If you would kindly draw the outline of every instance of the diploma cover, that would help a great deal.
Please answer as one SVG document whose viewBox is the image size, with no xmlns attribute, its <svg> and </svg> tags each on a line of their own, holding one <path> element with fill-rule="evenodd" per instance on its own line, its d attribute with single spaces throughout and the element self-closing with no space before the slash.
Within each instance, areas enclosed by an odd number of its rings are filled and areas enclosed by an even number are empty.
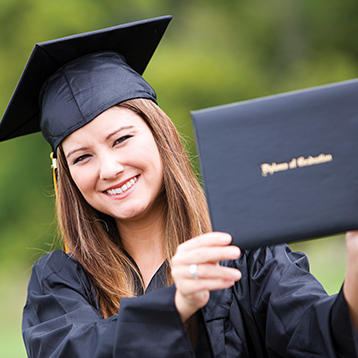
<svg viewBox="0 0 358 358">
<path fill-rule="evenodd" d="M 227 232 L 233 236 L 233 244 L 245 249 L 335 234 L 358 228 L 358 79 L 319 87 L 230 104 L 191 112 L 205 191 L 207 197 L 213 230 Z"/>
</svg>

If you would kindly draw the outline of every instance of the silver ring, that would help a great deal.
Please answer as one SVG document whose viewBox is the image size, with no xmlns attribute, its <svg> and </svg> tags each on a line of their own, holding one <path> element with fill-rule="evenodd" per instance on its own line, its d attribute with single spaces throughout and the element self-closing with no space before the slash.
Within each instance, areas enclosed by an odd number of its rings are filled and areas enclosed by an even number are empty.
<svg viewBox="0 0 358 358">
<path fill-rule="evenodd" d="M 198 268 L 197 264 L 191 264 L 189 268 L 190 274 L 191 275 L 193 279 L 197 280 L 199 278 L 197 274 L 197 268 Z"/>
</svg>

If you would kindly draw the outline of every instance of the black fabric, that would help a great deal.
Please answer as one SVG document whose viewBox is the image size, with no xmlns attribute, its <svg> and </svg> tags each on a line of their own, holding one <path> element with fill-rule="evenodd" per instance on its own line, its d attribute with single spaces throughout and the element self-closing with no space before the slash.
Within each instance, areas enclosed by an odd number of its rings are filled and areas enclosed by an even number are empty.
<svg viewBox="0 0 358 358">
<path fill-rule="evenodd" d="M 61 251 L 55 251 L 38 261 L 34 267 L 28 290 L 28 299 L 24 309 L 23 324 L 23 334 L 27 351 L 29 357 L 47 358 L 60 357 L 104 358 L 109 357 L 194 357 L 190 342 L 174 304 L 174 286 L 135 298 L 122 299 L 119 314 L 107 319 L 103 319 L 94 300 L 91 284 L 80 265 Z"/>
<path fill-rule="evenodd" d="M 114 52 L 100 52 L 82 57 L 67 64 L 61 68 L 45 82 L 40 95 L 41 118 L 40 125 L 43 135 L 55 150 L 65 137 L 91 121 L 105 110 L 117 104 L 130 99 L 145 98 L 156 102 L 156 94 L 149 84 L 127 64 L 123 56 Z"/>
<path fill-rule="evenodd" d="M 343 293 L 329 297 L 320 284 L 308 271 L 308 260 L 303 254 L 291 252 L 287 246 L 276 246 L 245 252 L 237 261 L 223 262 L 225 266 L 237 267 L 243 274 L 242 279 L 232 288 L 212 292 L 209 302 L 196 316 L 207 330 L 215 357 L 258 357 L 262 358 L 291 357 L 358 357 L 357 344 L 357 334 L 350 319 Z M 23 335 L 29 357 L 169 357 L 203 357 L 202 351 L 195 354 L 186 330 L 175 308 L 174 300 L 175 286 L 156 290 L 139 297 L 123 299 L 118 315 L 105 319 L 100 316 L 91 285 L 81 266 L 61 251 L 56 251 L 41 259 L 35 264 L 28 290 L 28 297 L 23 316 Z M 160 276 L 164 266 L 156 272 Z"/>
<path fill-rule="evenodd" d="M 138 273 L 140 276 L 140 270 L 136 263 L 130 255 L 125 251 L 123 251 L 128 258 L 136 269 L 137 270 L 131 270 L 133 275 L 134 281 L 134 286 L 135 284 L 134 291 L 137 296 L 145 294 L 161 289 L 167 286 L 166 284 L 167 280 L 166 278 L 166 274 L 168 267 L 167 261 L 164 261 L 162 265 L 158 269 L 151 279 L 146 288 L 144 293 L 142 282 L 143 282 L 143 278 L 138 276 Z"/>
<path fill-rule="evenodd" d="M 243 278 L 231 289 L 212 292 L 210 301 L 203 311 L 207 321 L 207 325 L 216 357 L 255 357 L 266 358 L 293 357 L 297 358 L 306 357 L 358 357 L 358 351 L 356 347 L 358 337 L 350 319 L 347 306 L 342 291 L 338 295 L 328 296 L 321 285 L 309 272 L 309 266 L 307 258 L 303 253 L 292 253 L 287 246 L 280 245 L 245 252 L 240 259 L 234 262 L 225 262 L 224 265 L 238 268 L 242 272 Z"/>
</svg>

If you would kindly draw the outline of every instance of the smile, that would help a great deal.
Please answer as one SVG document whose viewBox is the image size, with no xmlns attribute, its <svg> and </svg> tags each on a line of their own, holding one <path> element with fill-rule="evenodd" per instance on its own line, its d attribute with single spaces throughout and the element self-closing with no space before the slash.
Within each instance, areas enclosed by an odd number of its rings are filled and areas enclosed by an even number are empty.
<svg viewBox="0 0 358 358">
<path fill-rule="evenodd" d="M 137 177 L 133 177 L 135 178 L 129 180 L 129 181 L 119 188 L 109 190 L 105 191 L 110 195 L 116 195 L 121 194 L 127 191 L 130 187 L 136 183 L 137 179 Z"/>
</svg>

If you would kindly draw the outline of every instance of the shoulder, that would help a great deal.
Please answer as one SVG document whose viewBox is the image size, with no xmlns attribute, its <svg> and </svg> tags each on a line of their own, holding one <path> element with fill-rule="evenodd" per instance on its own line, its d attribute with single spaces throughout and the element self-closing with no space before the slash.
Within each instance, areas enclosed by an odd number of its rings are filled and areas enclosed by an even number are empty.
<svg viewBox="0 0 358 358">
<path fill-rule="evenodd" d="M 263 271 L 266 274 L 273 269 L 281 271 L 285 271 L 291 267 L 305 272 L 309 272 L 309 262 L 307 256 L 301 252 L 293 252 L 288 245 L 282 244 L 284 245 L 276 245 L 250 250 L 245 250 L 237 261 L 229 261 L 222 263 L 226 266 L 232 266 L 236 267 L 240 270 L 249 273 L 254 276 Z"/>
<path fill-rule="evenodd" d="M 241 259 L 236 262 L 237 267 L 242 271 L 243 277 L 236 286 L 235 293 L 238 297 L 244 297 L 246 292 L 250 292 L 250 304 L 260 311 L 265 311 L 268 303 L 272 306 L 276 303 L 279 307 L 296 304 L 301 306 L 304 300 L 307 304 L 306 308 L 315 301 L 326 298 L 327 294 L 322 286 L 319 282 L 310 272 L 308 258 L 304 253 L 294 252 L 286 245 L 277 245 L 246 252 Z"/>
<path fill-rule="evenodd" d="M 320 283 L 316 279 L 309 271 L 309 265 L 307 257 L 304 253 L 294 252 L 286 245 L 277 245 L 244 251 L 239 259 L 232 261 L 225 261 L 223 265 L 237 268 L 241 271 L 242 277 L 232 288 L 214 293 L 213 298 L 215 304 L 220 306 L 219 302 L 224 304 L 227 309 L 236 301 L 243 311 L 253 314 L 253 310 L 257 312 L 267 312 L 268 303 L 272 304 L 287 305 L 294 301 L 294 305 L 302 306 L 302 303 L 296 302 L 305 297 L 305 301 L 308 305 L 313 302 L 321 298 L 326 298 L 327 294 Z M 238 300 L 233 300 L 235 296 Z"/>
<path fill-rule="evenodd" d="M 243 305 L 245 301 L 248 306 L 253 306 L 257 307 L 272 301 L 273 297 L 288 297 L 288 292 L 300 291 L 300 295 L 306 296 L 309 295 L 316 299 L 327 296 L 322 286 L 317 280 L 309 271 L 309 263 L 306 255 L 299 252 L 292 252 L 288 245 L 277 245 L 257 249 L 244 251 L 239 259 L 231 262 L 225 262 L 225 264 L 239 269 L 242 273 L 242 277 L 238 283 L 234 285 L 233 290 L 234 295 L 238 297 Z"/>
<path fill-rule="evenodd" d="M 44 294 L 57 292 L 64 288 L 68 288 L 81 294 L 87 298 L 95 296 L 93 286 L 80 263 L 73 259 L 71 256 L 60 250 L 56 250 L 45 255 L 34 264 L 28 288 L 29 293 L 34 291 L 40 294 Z"/>
<path fill-rule="evenodd" d="M 257 269 L 266 265 L 269 266 L 276 266 L 280 269 L 285 269 L 292 265 L 305 271 L 309 271 L 309 262 L 307 257 L 304 253 L 300 252 L 293 252 L 288 245 L 284 244 L 282 245 L 278 245 L 265 247 L 254 250 L 246 251 L 243 256 L 243 260 L 252 267 L 256 267 Z"/>
<path fill-rule="evenodd" d="M 77 262 L 70 258 L 70 256 L 63 251 L 61 250 L 56 250 L 46 254 L 46 255 L 40 258 L 34 265 L 34 269 L 38 269 L 43 270 L 44 268 L 55 269 L 57 270 L 61 268 L 61 265 L 65 264 L 66 265 L 68 261 L 73 263 L 74 265 Z"/>
<path fill-rule="evenodd" d="M 41 258 L 34 264 L 33 269 L 33 276 L 35 275 L 40 280 L 44 280 L 48 279 L 51 275 L 62 276 L 67 277 L 72 271 L 77 271 L 80 266 L 78 262 L 70 258 L 70 256 L 64 252 L 60 250 L 56 250 L 47 254 Z"/>
</svg>

